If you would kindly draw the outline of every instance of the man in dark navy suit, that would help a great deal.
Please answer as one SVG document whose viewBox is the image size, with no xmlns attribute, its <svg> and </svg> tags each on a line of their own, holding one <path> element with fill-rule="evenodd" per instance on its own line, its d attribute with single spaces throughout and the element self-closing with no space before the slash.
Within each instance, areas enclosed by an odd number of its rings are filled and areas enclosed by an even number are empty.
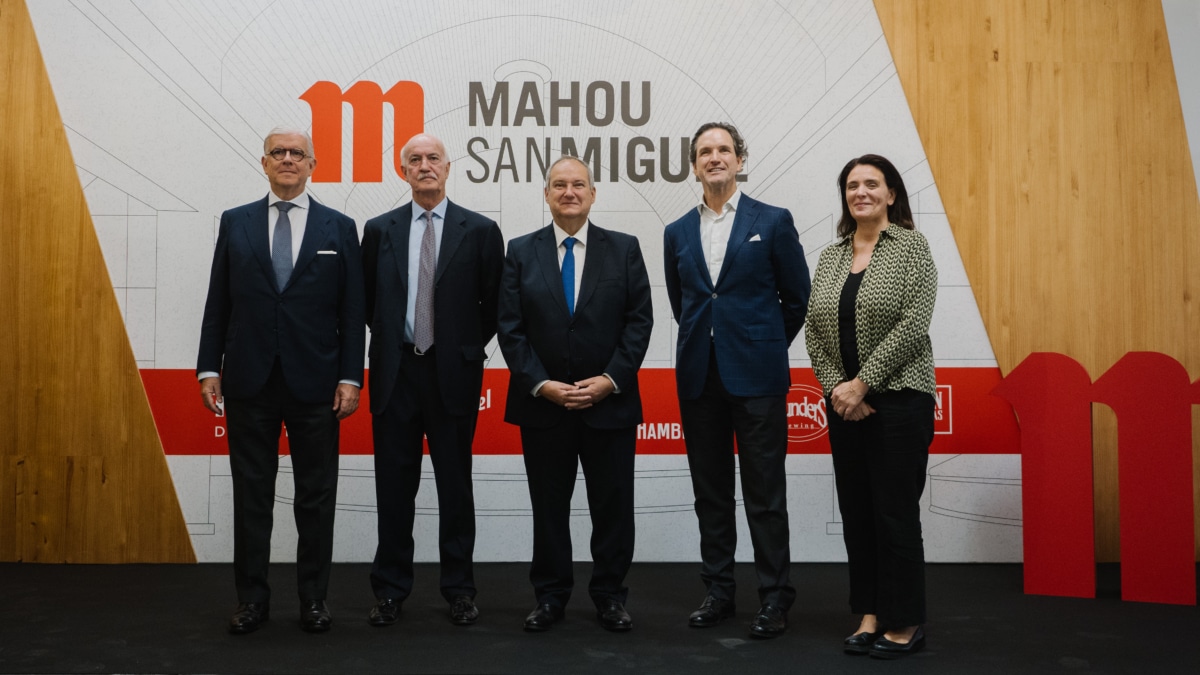
<svg viewBox="0 0 1200 675">
<path fill-rule="evenodd" d="M 331 564 L 338 469 L 339 421 L 356 411 L 363 374 L 364 328 L 361 256 L 356 227 L 350 218 L 311 199 L 304 187 L 316 164 L 310 137 L 300 131 L 277 128 L 265 138 L 262 164 L 272 189 L 266 198 L 222 213 L 202 325 L 197 371 L 204 405 L 216 414 L 225 413 L 234 496 L 234 571 L 239 604 L 229 623 L 231 634 L 251 633 L 269 618 L 270 589 L 267 580 L 281 426 L 286 425 L 295 482 L 294 512 L 298 534 L 297 567 L 302 629 L 323 633 L 332 626 L 326 599 Z"/>
<path fill-rule="evenodd" d="M 678 329 L 676 364 L 677 387 L 701 537 L 702 577 L 708 592 L 701 606 L 688 619 L 692 627 L 708 627 L 734 615 L 734 554 L 736 546 L 734 440 L 736 436 L 743 497 L 753 546 L 761 607 L 750 625 L 751 637 L 770 638 L 782 634 L 795 593 L 789 581 L 790 556 L 785 467 L 787 436 L 786 396 L 790 383 L 788 347 L 803 325 L 810 287 L 806 261 L 789 211 L 761 203 L 741 193 L 736 182 L 747 155 L 744 139 L 731 124 L 711 123 L 701 126 L 692 139 L 690 153 L 694 172 L 703 186 L 703 202 L 666 228 L 664 246 L 666 288 Z"/>
<path fill-rule="evenodd" d="M 496 222 L 447 200 L 445 187 L 451 164 L 441 140 L 423 133 L 410 139 L 402 149 L 405 177 L 412 189 L 412 202 L 366 222 L 363 241 L 367 320 L 371 329 L 369 391 L 373 425 L 378 523 L 378 544 L 370 578 L 376 601 L 367 618 L 371 626 L 393 625 L 413 585 L 415 499 L 421 479 L 424 436 L 428 442 L 438 496 L 441 593 L 449 604 L 452 624 L 469 626 L 479 618 L 472 565 L 475 536 L 475 517 L 472 480 L 472 452 L 487 345 L 495 334 L 498 290 L 503 260 L 503 239 Z"/>
<path fill-rule="evenodd" d="M 589 168 L 575 157 L 563 157 L 550 166 L 544 194 L 553 219 L 550 225 L 511 241 L 505 263 L 500 304 L 500 343 L 511 374 L 505 420 L 520 427 L 534 521 L 534 549 L 530 574 L 538 604 L 525 621 L 525 631 L 544 631 L 561 619 L 573 587 L 570 507 L 578 465 L 582 463 L 591 515 L 593 572 L 588 590 L 603 628 L 619 632 L 631 630 L 633 621 L 624 607 L 628 591 L 623 582 L 632 560 L 634 544 L 634 462 L 637 425 L 643 421 L 637 374 L 647 350 L 653 322 L 649 281 L 637 238 L 600 228 L 588 221 L 595 190 Z"/>
</svg>

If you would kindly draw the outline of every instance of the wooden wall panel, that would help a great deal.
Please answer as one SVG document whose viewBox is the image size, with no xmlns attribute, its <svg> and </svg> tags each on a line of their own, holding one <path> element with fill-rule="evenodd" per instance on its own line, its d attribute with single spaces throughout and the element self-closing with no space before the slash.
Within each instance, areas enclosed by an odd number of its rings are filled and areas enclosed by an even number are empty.
<svg viewBox="0 0 1200 675">
<path fill-rule="evenodd" d="M 1194 379 L 1200 375 L 1200 314 L 1195 306 L 1200 284 L 1200 209 L 1160 0 L 874 0 L 1001 370 L 1006 374 L 1032 351 L 1053 351 L 1073 356 L 1096 378 L 1130 350 L 1158 351 L 1180 360 Z M 1098 557 L 1104 561 L 1118 558 L 1116 455 L 1116 419 L 1110 410 L 1097 404 L 1094 419 Z M 1195 476 L 1200 477 L 1200 451 L 1194 435 Z"/>
<path fill-rule="evenodd" d="M 0 523 L 0 561 L 100 563 L 127 562 L 195 562 L 195 556 L 78 177 L 24 0 L 0 0 L 0 134 L 0 313 Z"/>
</svg>

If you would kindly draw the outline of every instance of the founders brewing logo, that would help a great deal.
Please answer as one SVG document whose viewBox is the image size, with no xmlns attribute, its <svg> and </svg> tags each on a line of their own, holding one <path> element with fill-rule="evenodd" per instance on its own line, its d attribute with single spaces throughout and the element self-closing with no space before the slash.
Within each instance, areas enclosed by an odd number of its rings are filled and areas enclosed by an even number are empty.
<svg viewBox="0 0 1200 675">
<path fill-rule="evenodd" d="M 815 440 L 827 433 L 826 403 L 822 391 L 818 388 L 809 385 L 797 384 L 790 387 L 787 397 L 788 438 L 791 443 L 801 443 Z"/>
</svg>

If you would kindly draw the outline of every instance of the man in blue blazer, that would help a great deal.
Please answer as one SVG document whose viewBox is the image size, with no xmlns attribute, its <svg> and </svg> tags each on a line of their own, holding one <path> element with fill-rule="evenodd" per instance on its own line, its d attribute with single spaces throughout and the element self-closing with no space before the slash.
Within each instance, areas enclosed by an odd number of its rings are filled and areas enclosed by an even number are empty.
<svg viewBox="0 0 1200 675">
<path fill-rule="evenodd" d="M 302 629 L 312 632 L 328 631 L 332 621 L 325 602 L 331 565 L 338 470 L 339 421 L 356 411 L 363 374 L 364 328 L 361 256 L 356 226 L 350 218 L 311 199 L 304 187 L 316 163 L 310 138 L 304 132 L 278 128 L 265 137 L 262 164 L 272 189 L 265 199 L 223 212 L 214 252 L 209 289 L 203 317 L 197 369 L 204 406 L 217 414 L 225 413 L 234 496 L 234 571 L 239 604 L 229 623 L 231 634 L 251 633 L 269 618 L 270 589 L 267 580 L 281 426 L 286 424 L 295 482 L 294 512 L 298 534 L 297 567 Z"/>
<path fill-rule="evenodd" d="M 636 237 L 599 228 L 588 220 L 596 192 L 588 166 L 575 157 L 562 157 L 551 165 L 544 194 L 553 219 L 550 225 L 509 242 L 501 290 L 499 341 L 511 373 L 505 420 L 520 427 L 534 522 L 534 548 L 530 574 L 538 605 L 525 620 L 525 631 L 542 632 L 561 619 L 573 587 L 570 511 L 578 464 L 582 464 L 591 516 L 593 572 L 588 588 L 602 628 L 620 633 L 632 629 L 632 620 L 624 607 L 628 591 L 623 582 L 632 561 L 634 544 L 634 465 L 636 429 L 643 419 L 637 374 L 648 347 L 653 321 L 649 280 Z"/>
<path fill-rule="evenodd" d="M 487 345 L 495 334 L 498 290 L 503 260 L 503 238 L 495 221 L 451 203 L 445 195 L 450 162 L 441 140 L 423 133 L 410 139 L 402 149 L 405 177 L 412 189 L 412 201 L 367 222 L 362 240 L 368 322 L 371 329 L 369 387 L 373 431 L 378 522 L 378 544 L 370 578 L 376 601 L 367 618 L 374 627 L 394 624 L 413 584 L 415 500 L 421 480 L 424 436 L 428 442 L 438 496 L 441 593 L 449 604 L 451 621 L 456 625 L 472 625 L 479 616 L 472 565 L 475 534 L 472 468 L 472 452 Z"/>
<path fill-rule="evenodd" d="M 689 152 L 694 172 L 703 186 L 703 203 L 666 227 L 664 246 L 666 289 L 678 327 L 676 362 L 677 387 L 701 538 L 702 576 L 708 596 L 688 620 L 692 627 L 710 627 L 734 615 L 734 554 L 736 546 L 734 438 L 737 446 L 744 504 L 752 540 L 761 606 L 750 626 L 751 637 L 770 638 L 782 634 L 795 593 L 789 581 L 790 556 L 785 467 L 787 440 L 786 395 L 790 386 L 788 347 L 803 325 L 810 288 L 806 259 L 789 211 L 759 202 L 741 193 L 736 180 L 747 156 L 744 140 L 731 124 L 707 123 L 694 134 Z"/>
</svg>

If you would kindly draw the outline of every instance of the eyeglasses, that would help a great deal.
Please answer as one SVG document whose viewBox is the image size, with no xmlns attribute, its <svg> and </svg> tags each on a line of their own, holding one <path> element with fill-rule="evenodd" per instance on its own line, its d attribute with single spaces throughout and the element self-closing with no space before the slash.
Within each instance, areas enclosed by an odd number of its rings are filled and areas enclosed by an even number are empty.
<svg viewBox="0 0 1200 675">
<path fill-rule="evenodd" d="M 303 150 L 292 148 L 274 148 L 267 154 L 276 161 L 283 161 L 290 154 L 293 159 L 297 161 L 302 161 L 310 156 Z"/>
</svg>

